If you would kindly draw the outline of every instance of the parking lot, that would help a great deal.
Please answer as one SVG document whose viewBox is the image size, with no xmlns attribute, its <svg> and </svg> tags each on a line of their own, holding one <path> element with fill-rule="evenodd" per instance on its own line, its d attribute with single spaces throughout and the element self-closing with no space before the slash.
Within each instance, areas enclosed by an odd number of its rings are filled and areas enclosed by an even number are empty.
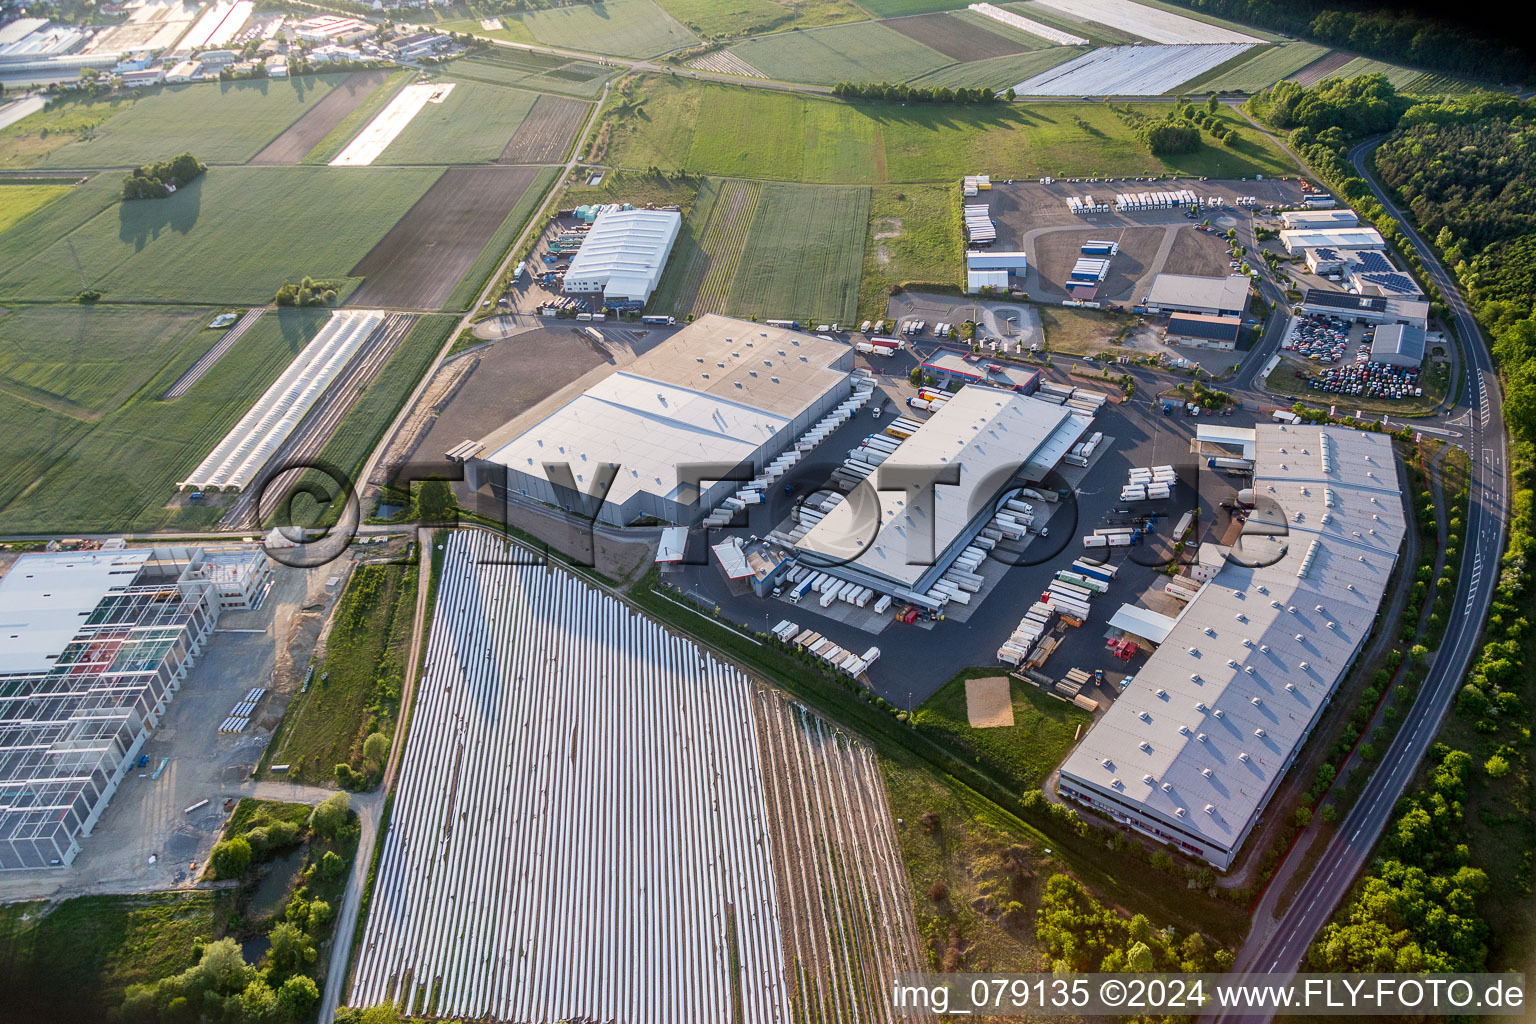
<svg viewBox="0 0 1536 1024">
<path fill-rule="evenodd" d="M 1041 670 L 1057 679 L 1072 667 L 1105 670 L 1104 699 L 1118 691 L 1117 680 L 1133 673 L 1141 658 L 1120 662 L 1105 649 L 1109 619 L 1122 603 L 1140 604 L 1166 614 L 1177 614 L 1179 604 L 1162 592 L 1162 568 L 1173 556 L 1172 530 L 1184 512 L 1199 507 L 1195 538 L 1185 548 L 1181 561 L 1193 559 L 1199 539 L 1220 539 L 1232 526 L 1230 503 L 1243 479 L 1206 470 L 1188 450 L 1198 419 L 1162 414 L 1162 404 L 1140 391 L 1130 402 L 1105 406 L 1092 426 L 1109 438 L 1085 471 L 1064 465 L 1044 483 L 1069 488 L 1070 496 L 1052 509 L 1048 537 L 1033 535 L 1012 566 L 991 558 L 979 571 L 987 580 L 980 599 L 941 620 L 905 625 L 839 603 L 830 616 L 813 602 L 755 598 L 745 586 L 729 584 L 714 562 L 704 563 L 708 544 L 725 538 L 692 532 L 688 562 L 666 574 L 668 582 L 752 631 L 767 631 L 784 618 L 818 632 L 849 649 L 862 650 L 874 643 L 883 653 L 866 674 L 872 688 L 901 707 L 914 708 L 963 668 L 996 664 L 996 650 L 1055 574 L 1085 553 L 1079 538 L 1097 528 L 1123 525 L 1150 513 L 1159 513 L 1146 540 L 1107 559 L 1120 568 L 1108 592 L 1092 601 L 1092 616 L 1079 628 L 1060 626 L 1058 646 Z M 785 479 L 793 494 L 780 487 L 737 528 L 760 537 L 787 518 L 797 497 L 822 488 L 849 449 L 893 418 L 890 409 L 878 419 L 865 412 L 843 425 Z M 1166 501 L 1124 504 L 1118 496 L 1131 468 L 1167 464 L 1177 466 L 1180 481 Z M 881 379 L 882 402 L 898 404 L 907 415 L 904 398 L 912 389 L 899 376 L 911 357 L 902 353 Z M 1251 426 L 1256 421 L 1251 410 L 1222 420 L 1224 426 Z"/>
<path fill-rule="evenodd" d="M 1196 179 L 1102 179 L 1075 181 L 994 183 L 991 189 L 965 201 L 987 203 L 998 235 L 993 251 L 1026 251 L 1030 270 L 1013 285 L 1033 299 L 1056 303 L 1069 296 L 1064 284 L 1083 242 L 1090 240 L 1116 241 L 1121 251 L 1111 259 L 1110 272 L 1097 293 L 1096 302 L 1127 306 L 1141 299 L 1159 272 L 1219 277 L 1231 272 L 1224 233 L 1235 228 L 1243 245 L 1255 246 L 1252 211 L 1235 207 L 1237 196 L 1253 196 L 1259 208 L 1299 204 L 1302 193 L 1297 181 L 1204 181 Z M 1113 208 L 1116 193 L 1188 189 L 1204 199 L 1221 198 L 1223 208 L 1205 207 L 1192 219 L 1180 208 L 1120 212 Z M 1108 212 L 1079 216 L 1069 211 L 1067 198 L 1088 196 L 1110 207 Z M 1198 230 L 1208 218 L 1211 231 Z"/>
</svg>

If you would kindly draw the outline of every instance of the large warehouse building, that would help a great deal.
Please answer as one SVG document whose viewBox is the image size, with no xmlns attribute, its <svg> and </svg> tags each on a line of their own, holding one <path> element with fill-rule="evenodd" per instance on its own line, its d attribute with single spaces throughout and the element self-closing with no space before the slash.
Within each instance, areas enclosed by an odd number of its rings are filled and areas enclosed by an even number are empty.
<svg viewBox="0 0 1536 1024">
<path fill-rule="evenodd" d="M 480 441 L 457 446 L 448 456 L 464 462 L 470 487 L 489 486 L 498 499 L 522 497 L 594 515 L 603 521 L 625 526 L 644 516 L 685 525 L 742 485 L 728 481 L 708 483 L 702 494 L 688 482 L 688 467 L 708 465 L 746 468 L 750 479 L 811 424 L 849 395 L 854 350 L 845 344 L 793 331 L 709 314 L 529 426 L 515 421 Z M 609 466 L 618 470 L 601 508 L 590 507 Z"/>
<path fill-rule="evenodd" d="M 828 512 L 796 545 L 805 562 L 820 567 L 829 562 L 839 563 L 823 569 L 828 574 L 902 599 L 929 604 L 924 596 L 995 513 L 994 501 L 1005 488 L 1018 480 L 1038 481 L 1048 474 L 1083 434 L 1091 422 L 1071 409 L 1022 394 L 971 384 L 952 397 L 879 467 L 884 480 L 899 480 L 904 470 L 920 475 L 937 466 L 959 465 L 959 484 L 933 487 L 933 524 L 919 522 L 919 511 L 907 508 L 902 490 L 880 490 L 878 521 L 859 490 Z"/>
<path fill-rule="evenodd" d="M 1238 543 L 1118 699 L 1068 758 L 1060 771 L 1059 792 L 1121 823 L 1226 870 L 1232 863 L 1371 631 L 1404 535 L 1405 518 L 1390 438 L 1342 428 L 1276 424 L 1255 427 L 1255 508 Z"/>
<path fill-rule="evenodd" d="M 1279 238 L 1288 253 L 1295 254 L 1309 248 L 1327 247 L 1339 250 L 1380 249 L 1386 244 L 1379 232 L 1370 227 L 1334 227 L 1330 228 L 1308 228 L 1284 229 L 1280 231 Z"/>
<path fill-rule="evenodd" d="M 1305 313 L 1335 316 L 1356 321 L 1387 324 L 1402 323 L 1427 328 L 1431 305 L 1425 300 L 1376 295 L 1365 295 L 1312 288 L 1305 291 L 1300 310 Z"/>
<path fill-rule="evenodd" d="M 41 868 L 71 864 L 99 818 L 213 630 L 220 611 L 220 585 L 206 567 L 201 548 L 124 549 L 22 555 L 0 581 L 0 747 L 0 869 Z"/>
<path fill-rule="evenodd" d="M 675 211 L 608 209 L 599 214 L 566 271 L 563 288 L 567 294 L 601 293 L 603 301 L 610 304 L 647 302 L 656 288 L 680 229 L 682 215 Z"/>
<path fill-rule="evenodd" d="M 1187 313 L 1217 316 L 1241 316 L 1246 309 L 1251 281 L 1246 275 L 1235 274 L 1224 277 L 1205 277 L 1190 275 L 1158 274 L 1144 302 L 1148 311 L 1154 313 Z"/>
</svg>

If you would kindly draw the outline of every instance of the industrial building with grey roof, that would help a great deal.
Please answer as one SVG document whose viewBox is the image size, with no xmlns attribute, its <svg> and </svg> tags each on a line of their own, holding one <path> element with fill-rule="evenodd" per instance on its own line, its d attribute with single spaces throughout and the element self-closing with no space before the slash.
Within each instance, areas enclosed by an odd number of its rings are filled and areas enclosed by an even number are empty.
<svg viewBox="0 0 1536 1024">
<path fill-rule="evenodd" d="M 1255 510 L 1225 563 L 1200 592 L 1135 678 L 1063 764 L 1057 791 L 1118 822 L 1225 870 L 1230 867 L 1369 635 L 1405 535 L 1405 517 L 1391 442 L 1381 435 L 1333 427 L 1275 424 L 1255 427 Z"/>
<path fill-rule="evenodd" d="M 536 421 L 515 420 L 484 438 L 454 447 L 448 457 L 464 463 L 471 488 L 489 486 L 498 498 L 521 497 L 590 514 L 606 522 L 624 526 L 644 516 L 686 525 L 741 484 L 706 475 L 702 492 L 689 467 L 727 467 L 745 472 L 748 479 L 817 419 L 849 395 L 854 350 L 846 344 L 790 330 L 708 314 Z M 600 504 L 596 499 L 611 473 L 611 485 Z"/>
</svg>

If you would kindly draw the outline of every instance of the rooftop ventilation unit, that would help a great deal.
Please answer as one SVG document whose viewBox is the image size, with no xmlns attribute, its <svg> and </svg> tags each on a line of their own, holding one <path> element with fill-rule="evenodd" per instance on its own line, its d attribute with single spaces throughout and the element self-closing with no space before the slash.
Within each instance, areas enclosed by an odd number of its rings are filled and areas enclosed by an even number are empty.
<svg viewBox="0 0 1536 1024">
<path fill-rule="evenodd" d="M 1250 699 L 1250 703 L 1256 706 L 1262 706 L 1262 698 L 1256 695 Z"/>
<path fill-rule="evenodd" d="M 1106 758 L 1101 761 L 1102 766 L 1107 769 L 1112 769 L 1113 765 L 1111 759 Z"/>
<path fill-rule="evenodd" d="M 1240 761 L 1246 763 L 1250 761 L 1250 757 L 1248 753 L 1244 752 L 1240 752 L 1238 756 Z"/>
<path fill-rule="evenodd" d="M 1143 751 L 1150 752 L 1152 748 L 1150 744 L 1146 741 L 1141 741 L 1139 746 Z"/>
<path fill-rule="evenodd" d="M 1179 733 L 1186 736 L 1190 734 L 1190 730 L 1188 726 L 1182 724 L 1179 728 Z"/>
<path fill-rule="evenodd" d="M 1209 779 L 1214 777 L 1214 772 L 1208 767 L 1201 769 L 1201 774 L 1205 777 Z"/>
<path fill-rule="evenodd" d="M 1163 688 L 1157 688 L 1155 691 L 1156 696 L 1160 698 L 1167 698 L 1167 691 Z"/>
<path fill-rule="evenodd" d="M 1208 710 L 1208 706 L 1203 702 L 1196 702 L 1195 708 L 1199 713 L 1204 713 Z"/>
<path fill-rule="evenodd" d="M 1215 808 L 1213 804 L 1206 804 L 1205 807 L 1205 812 L 1209 815 L 1214 817 L 1215 813 Z"/>
<path fill-rule="evenodd" d="M 1143 783 L 1146 784 L 1151 785 L 1155 784 L 1155 780 L 1153 776 L 1149 774 L 1145 774 L 1142 779 Z"/>
<path fill-rule="evenodd" d="M 1175 815 L 1181 818 L 1185 816 L 1187 812 L 1185 808 L 1181 807 L 1177 807 L 1174 811 Z"/>
<path fill-rule="evenodd" d="M 1171 783 L 1166 782 L 1162 783 L 1160 788 L 1165 792 L 1171 792 L 1172 788 Z"/>
<path fill-rule="evenodd" d="M 1207 741 L 1207 734 L 1203 732 L 1196 735 L 1197 740 L 1203 743 Z"/>
<path fill-rule="evenodd" d="M 1235 659 L 1228 659 L 1227 663 L 1228 667 L 1237 668 L 1239 664 Z"/>
<path fill-rule="evenodd" d="M 1149 722 L 1151 721 L 1151 716 L 1145 711 L 1141 711 L 1138 716 L 1141 720 Z"/>
<path fill-rule="evenodd" d="M 1283 687 L 1288 691 L 1294 693 L 1297 689 L 1293 683 L 1287 682 Z"/>
<path fill-rule="evenodd" d="M 1263 738 L 1267 736 L 1266 730 L 1262 728 L 1255 728 L 1254 735 L 1259 738 Z"/>
<path fill-rule="evenodd" d="M 1219 719 L 1224 718 L 1224 710 L 1217 708 L 1212 713 L 1215 718 Z"/>
<path fill-rule="evenodd" d="M 1263 653 L 1268 653 L 1270 650 L 1270 646 L 1267 644 L 1261 644 L 1258 649 Z"/>
</svg>

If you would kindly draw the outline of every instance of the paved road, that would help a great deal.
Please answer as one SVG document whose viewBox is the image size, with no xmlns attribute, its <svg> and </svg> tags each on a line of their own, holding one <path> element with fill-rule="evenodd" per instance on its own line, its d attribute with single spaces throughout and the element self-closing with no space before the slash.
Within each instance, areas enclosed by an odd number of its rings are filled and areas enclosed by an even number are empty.
<svg viewBox="0 0 1536 1024">
<path fill-rule="evenodd" d="M 1300 967 L 1308 947 L 1352 886 L 1443 720 L 1474 653 L 1493 593 L 1508 515 L 1506 452 L 1499 387 L 1487 344 L 1454 281 L 1427 244 L 1366 171 L 1365 161 L 1379 139 L 1360 144 L 1349 157 L 1383 205 L 1397 218 L 1445 300 L 1461 340 L 1467 367 L 1464 397 L 1470 407 L 1466 446 L 1471 458 L 1466 550 L 1457 580 L 1455 614 L 1439 651 L 1433 656 L 1428 676 L 1391 746 L 1319 861 L 1328 868 L 1314 873 L 1278 923 L 1256 923 L 1249 940 L 1238 952 L 1236 970 L 1289 976 Z M 1218 1015 L 1204 1019 L 1218 1024 L 1259 1018 Z"/>
</svg>

